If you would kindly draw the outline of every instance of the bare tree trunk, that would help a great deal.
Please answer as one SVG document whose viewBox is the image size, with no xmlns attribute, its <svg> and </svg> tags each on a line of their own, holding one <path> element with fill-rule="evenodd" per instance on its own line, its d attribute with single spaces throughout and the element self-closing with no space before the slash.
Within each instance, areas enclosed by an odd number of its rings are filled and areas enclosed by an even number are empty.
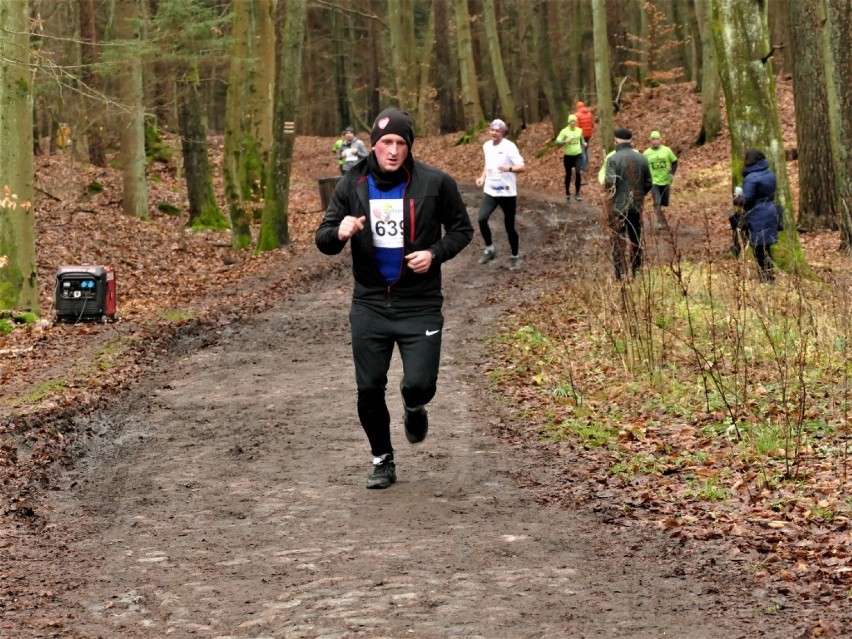
<svg viewBox="0 0 852 639">
<path fill-rule="evenodd" d="M 420 135 L 435 134 L 438 128 L 436 114 L 431 104 L 431 96 L 434 90 L 431 82 L 434 57 L 433 53 L 435 37 L 434 13 L 430 11 L 427 15 L 428 24 L 420 44 L 420 49 L 417 54 L 415 63 L 418 69 L 418 78 L 414 125 L 415 129 Z"/>
<path fill-rule="evenodd" d="M 464 127 L 469 131 L 478 128 L 484 121 L 484 117 L 479 94 L 478 83 L 478 78 L 473 50 L 469 11 L 468 0 L 454 0 L 458 45 L 459 66 L 465 118 Z"/>
<path fill-rule="evenodd" d="M 720 101 L 720 94 L 721 90 L 716 52 L 712 34 L 712 22 L 713 0 L 695 0 L 696 17 L 702 40 L 702 79 L 701 83 L 702 103 L 702 121 L 696 144 L 702 145 L 716 138 L 722 129 L 722 121 Z"/>
<path fill-rule="evenodd" d="M 288 223 L 290 179 L 302 70 L 302 55 L 307 13 L 306 0 L 279 0 L 276 12 L 276 33 L 280 42 L 274 98 L 273 141 L 271 158 L 267 168 L 266 196 L 261 221 L 261 228 L 257 243 L 257 252 L 271 250 L 290 243 Z"/>
<path fill-rule="evenodd" d="M 189 206 L 189 217 L 187 226 L 197 230 L 206 229 L 226 229 L 229 225 L 218 204 L 212 182 L 212 176 L 207 149 L 207 131 L 200 91 L 197 66 L 193 66 L 184 80 L 179 83 L 179 103 L 178 117 Z"/>
<path fill-rule="evenodd" d="M 380 90 L 380 80 L 381 76 L 379 66 L 379 62 L 381 49 L 373 43 L 380 43 L 384 36 L 374 20 L 368 21 L 368 41 L 371 45 L 366 47 L 368 59 L 367 72 L 367 85 L 369 89 L 368 101 L 369 113 L 368 121 L 372 123 L 373 118 L 382 110 L 383 106 L 382 96 Z M 373 0 L 370 4 L 371 7 L 377 3 Z"/>
<path fill-rule="evenodd" d="M 416 43 L 413 18 L 414 12 L 412 0 L 396 0 L 387 4 L 387 18 L 390 34 L 391 61 L 395 87 L 395 101 L 397 105 L 406 110 L 412 112 L 416 110 L 417 82 L 419 74 L 415 73 L 416 61 Z"/>
<path fill-rule="evenodd" d="M 598 100 L 599 134 L 603 152 L 602 157 L 614 148 L 613 125 L 613 109 L 607 22 L 605 0 L 592 0 L 593 30 L 594 35 L 595 69 L 595 77 Z"/>
<path fill-rule="evenodd" d="M 458 85 L 456 79 L 459 75 L 452 61 L 458 57 L 452 54 L 453 48 L 449 34 L 449 22 L 447 12 L 447 0 L 434 0 L 433 5 L 435 32 L 436 66 L 435 82 L 440 112 L 439 128 L 441 133 L 457 131 L 464 127 L 459 123 L 458 107 Z"/>
<path fill-rule="evenodd" d="M 262 201 L 265 187 L 264 167 L 270 157 L 272 138 L 272 102 L 270 98 L 274 84 L 275 53 L 272 17 L 273 0 L 244 0 L 234 5 L 230 78 L 226 106 L 226 120 L 223 171 L 225 194 L 229 209 L 232 233 L 232 247 L 245 248 L 251 245 L 251 220 L 257 204 Z"/>
<path fill-rule="evenodd" d="M 824 8 L 822 0 L 785 0 L 789 23 L 798 25 L 796 37 L 789 43 L 792 64 L 799 174 L 799 227 L 809 229 L 837 229 L 836 191 L 834 163 L 832 153 L 831 135 L 825 135 L 830 129 L 824 53 L 822 43 Z"/>
<path fill-rule="evenodd" d="M 3 143 L 3 151 L 0 155 L 0 245 L 0 310 L 20 309 L 39 312 L 35 239 L 35 222 L 31 204 L 33 200 L 33 108 L 32 75 L 30 71 L 29 14 L 29 0 L 22 0 L 18 2 L 0 3 L 0 59 L 4 60 L 0 67 L 0 137 Z"/>
<path fill-rule="evenodd" d="M 349 113 L 349 86 L 346 73 L 346 51 L 349 47 L 350 43 L 345 42 L 343 23 L 345 18 L 339 7 L 333 5 L 329 10 L 331 14 L 331 29 L 334 76 L 334 82 L 336 90 L 336 98 L 338 118 L 338 129 L 342 130 L 345 127 L 353 123 Z M 238 5 L 234 10 L 239 10 Z"/>
<path fill-rule="evenodd" d="M 830 123 L 830 135 L 836 173 L 836 208 L 838 212 L 842 243 L 841 248 L 848 252 L 852 252 L 852 153 L 848 144 L 852 131 L 852 93 L 847 88 L 852 85 L 852 4 L 847 0 L 825 0 L 825 11 L 826 19 L 822 45 L 826 69 L 828 110 Z"/>
<path fill-rule="evenodd" d="M 703 75 L 703 36 L 698 21 L 697 0 L 687 0 L 686 12 L 688 16 L 689 30 L 689 49 L 693 62 L 693 67 L 694 71 L 692 80 L 696 83 L 695 91 L 700 93 L 702 91 Z"/>
<path fill-rule="evenodd" d="M 695 71 L 695 61 L 693 43 L 688 33 L 689 21 L 689 16 L 685 15 L 688 5 L 681 0 L 672 0 L 670 10 L 667 14 L 673 27 L 673 34 L 680 45 L 675 49 L 671 49 L 672 53 L 677 52 L 674 57 L 680 58 L 684 72 L 684 78 L 687 82 L 696 80 Z M 669 66 L 665 71 L 670 71 L 672 66 L 677 66 L 677 60 L 669 60 Z"/>
<path fill-rule="evenodd" d="M 488 51 L 497 92 L 501 107 L 502 117 L 506 122 L 511 135 L 514 137 L 520 129 L 520 123 L 513 95 L 505 71 L 500 43 L 501 39 L 498 31 L 494 0 L 482 0 L 483 20 L 486 37 L 486 46 Z"/>
<path fill-rule="evenodd" d="M 547 12 L 546 3 L 531 3 L 532 7 L 530 18 L 534 45 L 541 89 L 545 97 L 555 137 L 567 121 L 569 110 L 560 84 L 557 80 L 554 68 L 547 26 L 549 22 Z"/>
<path fill-rule="evenodd" d="M 521 116 L 524 122 L 536 122 L 541 121 L 540 88 L 544 84 L 540 81 L 539 66 L 536 62 L 535 40 L 532 25 L 534 18 L 532 14 L 534 3 L 524 2 L 518 6 L 518 27 L 520 34 L 519 60 L 521 88 Z"/>
<path fill-rule="evenodd" d="M 88 158 L 93 165 L 101 167 L 107 166 L 104 145 L 101 133 L 103 125 L 101 117 L 95 117 L 101 109 L 94 108 L 98 100 L 97 96 L 90 94 L 100 92 L 102 87 L 99 75 L 94 69 L 94 65 L 98 62 L 100 53 L 98 43 L 99 38 L 97 33 L 95 0 L 81 0 L 79 7 L 80 13 L 81 53 L 82 63 L 81 79 L 84 85 L 84 94 L 89 96 L 85 101 L 88 107 L 83 116 L 80 128 L 84 131 L 88 141 Z"/>
<path fill-rule="evenodd" d="M 142 218 L 148 217 L 148 197 L 145 171 L 146 166 L 142 67 L 140 57 L 130 56 L 120 77 L 120 92 L 123 104 L 121 145 L 123 184 L 123 209 L 125 213 Z M 141 38 L 141 22 L 144 15 L 144 8 L 139 0 L 115 0 L 115 29 L 117 38 L 129 42 L 138 42 Z"/>
</svg>

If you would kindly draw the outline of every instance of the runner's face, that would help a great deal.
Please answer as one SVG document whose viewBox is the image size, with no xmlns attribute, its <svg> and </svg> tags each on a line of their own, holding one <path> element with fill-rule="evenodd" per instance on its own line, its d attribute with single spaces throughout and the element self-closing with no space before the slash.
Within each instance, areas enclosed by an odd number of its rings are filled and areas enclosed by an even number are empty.
<svg viewBox="0 0 852 639">
<path fill-rule="evenodd" d="M 350 131 L 345 131 L 347 132 L 344 132 L 343 136 L 346 142 L 349 143 L 354 139 L 354 133 Z"/>
<path fill-rule="evenodd" d="M 387 172 L 392 172 L 398 170 L 402 165 L 409 153 L 409 148 L 407 143 L 403 137 L 396 134 L 387 134 L 380 138 L 376 143 L 374 149 L 377 161 L 382 171 Z"/>
<path fill-rule="evenodd" d="M 489 132 L 491 139 L 495 145 L 500 143 L 504 137 L 504 134 L 502 129 L 498 127 L 489 128 Z"/>
<path fill-rule="evenodd" d="M 660 138 L 656 138 L 651 140 L 651 146 L 654 148 L 658 148 L 661 144 L 661 140 Z"/>
</svg>

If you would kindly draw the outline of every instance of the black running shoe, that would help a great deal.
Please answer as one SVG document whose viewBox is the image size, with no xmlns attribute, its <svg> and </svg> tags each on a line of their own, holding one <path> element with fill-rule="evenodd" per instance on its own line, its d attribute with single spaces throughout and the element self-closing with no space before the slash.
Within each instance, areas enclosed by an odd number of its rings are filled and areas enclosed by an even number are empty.
<svg viewBox="0 0 852 639">
<path fill-rule="evenodd" d="M 396 477 L 395 464 L 392 455 L 387 454 L 373 459 L 373 469 L 367 480 L 366 485 L 367 489 L 383 489 L 387 488 L 396 481 Z"/>
<path fill-rule="evenodd" d="M 406 436 L 409 442 L 413 444 L 421 442 L 425 439 L 428 431 L 428 415 L 425 406 L 421 406 L 411 409 L 406 406 L 404 408 L 404 424 Z"/>
</svg>

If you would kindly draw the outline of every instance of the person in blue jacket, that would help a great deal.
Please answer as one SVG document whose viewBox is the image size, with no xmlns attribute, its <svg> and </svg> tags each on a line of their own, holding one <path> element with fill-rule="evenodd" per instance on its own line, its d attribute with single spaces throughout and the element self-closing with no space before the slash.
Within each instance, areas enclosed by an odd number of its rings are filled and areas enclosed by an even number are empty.
<svg viewBox="0 0 852 639">
<path fill-rule="evenodd" d="M 740 226 L 746 229 L 749 243 L 752 247 L 757 262 L 760 281 L 769 282 L 774 280 L 773 265 L 770 248 L 778 241 L 779 226 L 775 201 L 776 185 L 776 174 L 770 169 L 764 153 L 759 150 L 751 148 L 745 151 L 744 157 L 742 193 L 735 196 L 734 203 L 738 206 L 742 206 L 744 219 L 740 222 Z"/>
</svg>

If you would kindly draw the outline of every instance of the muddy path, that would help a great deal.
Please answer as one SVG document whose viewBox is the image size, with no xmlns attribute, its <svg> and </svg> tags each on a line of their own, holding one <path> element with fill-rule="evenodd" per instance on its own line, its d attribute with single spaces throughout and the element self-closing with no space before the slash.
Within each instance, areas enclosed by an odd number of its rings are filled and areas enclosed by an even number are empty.
<svg viewBox="0 0 852 639">
<path fill-rule="evenodd" d="M 430 407 L 430 433 L 424 444 L 409 446 L 401 432 L 397 394 L 389 389 L 399 482 L 384 492 L 364 489 L 371 458 L 357 419 L 347 317 L 351 288 L 347 254 L 335 259 L 340 266 L 273 311 L 185 342 L 182 350 L 112 410 L 90 417 L 90 435 L 76 467 L 61 476 L 50 498 L 49 537 L 65 540 L 60 549 L 33 565 L 33 578 L 41 578 L 53 602 L 36 622 L 23 611 L 2 621 L 2 636 L 129 637 L 443 638 L 681 638 L 790 637 L 789 620 L 759 614 L 768 603 L 747 588 L 739 567 L 707 559 L 707 549 L 681 547 L 661 534 L 612 526 L 593 509 L 570 511 L 538 504 L 523 484 L 537 473 L 536 460 L 496 439 L 489 425 L 512 416 L 496 402 L 481 368 L 485 336 L 502 313 L 527 294 L 525 275 L 559 257 L 566 236 L 579 240 L 597 234 L 595 213 L 587 206 L 540 203 L 519 215 L 525 270 L 511 272 L 498 212 L 492 224 L 501 258 L 486 267 L 478 266 L 479 239 L 445 267 L 445 334 L 439 393 Z M 310 270 L 330 259 L 311 252 L 300 266 Z M 395 356 L 388 388 L 395 389 L 401 372 Z M 479 195 L 466 191 L 465 198 L 474 217 Z"/>
</svg>

